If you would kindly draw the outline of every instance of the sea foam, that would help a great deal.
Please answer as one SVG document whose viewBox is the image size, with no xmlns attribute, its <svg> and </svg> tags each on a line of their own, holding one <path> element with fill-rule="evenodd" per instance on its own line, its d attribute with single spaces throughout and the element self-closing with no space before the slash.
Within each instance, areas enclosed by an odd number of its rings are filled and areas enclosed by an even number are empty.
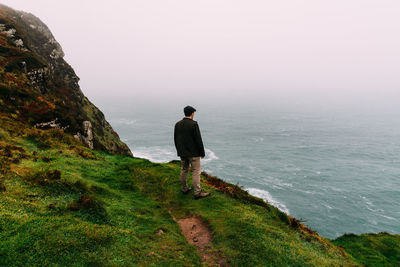
<svg viewBox="0 0 400 267">
<path fill-rule="evenodd" d="M 152 147 L 136 147 L 133 149 L 133 153 L 135 157 L 144 158 L 157 163 L 165 163 L 170 161 L 179 159 L 179 158 L 176 153 L 176 150 L 172 147 L 150 146 Z M 219 159 L 211 149 L 205 148 L 205 151 L 206 155 L 202 162 L 207 163 L 211 161 Z"/>
<path fill-rule="evenodd" d="M 133 153 L 135 157 L 144 158 L 157 163 L 163 163 L 171 161 L 176 159 L 176 152 L 172 151 L 173 150 L 165 147 L 155 146 L 151 146 L 153 147 L 135 147 L 133 151 Z"/>
<path fill-rule="evenodd" d="M 109 120 L 111 124 L 121 125 L 125 125 L 129 126 L 135 124 L 137 121 L 134 119 L 118 118 L 120 119 L 111 119 Z"/>
<path fill-rule="evenodd" d="M 205 148 L 205 151 L 206 155 L 204 159 L 203 160 L 204 163 L 207 163 L 211 161 L 219 159 L 212 150 L 211 150 L 207 148 Z"/>
<path fill-rule="evenodd" d="M 289 209 L 282 203 L 276 200 L 272 197 L 268 191 L 263 190 L 255 188 L 247 188 L 246 190 L 252 195 L 259 197 L 263 199 L 270 204 L 276 207 L 283 212 L 289 215 Z"/>
</svg>

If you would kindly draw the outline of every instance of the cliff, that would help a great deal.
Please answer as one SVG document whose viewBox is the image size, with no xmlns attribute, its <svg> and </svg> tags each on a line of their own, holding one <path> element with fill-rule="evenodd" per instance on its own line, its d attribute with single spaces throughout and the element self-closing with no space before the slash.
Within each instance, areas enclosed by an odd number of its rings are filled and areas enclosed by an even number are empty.
<svg viewBox="0 0 400 267">
<path fill-rule="evenodd" d="M 106 120 L 102 112 L 85 97 L 78 84 L 79 79 L 69 64 L 63 59 L 64 53 L 60 45 L 54 38 L 48 27 L 35 16 L 25 12 L 17 11 L 0 4 L 0 112 L 8 114 L 15 119 L 34 125 L 38 128 L 57 128 L 61 129 L 87 144 L 90 148 L 125 155 L 133 155 L 128 147 L 120 140 L 118 135 Z"/>
<path fill-rule="evenodd" d="M 159 164 L 131 156 L 129 149 L 119 139 L 100 111 L 85 98 L 78 85 L 78 79 L 72 69 L 62 58 L 62 50 L 45 25 L 33 15 L 14 11 L 0 4 L 0 242 L 0 266 L 356 266 L 360 264 L 371 266 L 399 266 L 399 236 L 385 234 L 361 236 L 348 235 L 333 241 L 323 238 L 296 219 L 287 215 L 261 199 L 250 195 L 239 186 L 227 183 L 218 178 L 202 173 L 203 188 L 213 194 L 210 198 L 194 200 L 192 194 L 181 194 L 179 177 L 180 169 L 178 162 Z"/>
</svg>

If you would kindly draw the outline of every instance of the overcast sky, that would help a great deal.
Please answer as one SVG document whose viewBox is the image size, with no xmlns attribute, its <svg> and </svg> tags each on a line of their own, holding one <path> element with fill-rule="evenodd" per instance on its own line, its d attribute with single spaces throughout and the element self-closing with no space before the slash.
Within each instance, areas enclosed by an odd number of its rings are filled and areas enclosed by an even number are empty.
<svg viewBox="0 0 400 267">
<path fill-rule="evenodd" d="M 400 98 L 400 1 L 396 0 L 258 0 L 158 0 L 109 1 L 93 0 L 0 0 L 13 8 L 33 13 L 46 23 L 62 46 L 66 55 L 65 59 L 71 64 L 80 78 L 82 90 L 92 99 L 99 100 L 116 94 L 122 98 L 148 99 L 151 94 L 157 99 L 164 99 L 168 96 L 189 95 L 191 99 L 215 96 L 219 98 L 235 96 L 248 101 L 273 98 L 278 95 L 297 98 L 313 96 L 317 99 L 335 99 L 345 98 L 362 101 L 366 99 L 386 101 Z"/>
</svg>

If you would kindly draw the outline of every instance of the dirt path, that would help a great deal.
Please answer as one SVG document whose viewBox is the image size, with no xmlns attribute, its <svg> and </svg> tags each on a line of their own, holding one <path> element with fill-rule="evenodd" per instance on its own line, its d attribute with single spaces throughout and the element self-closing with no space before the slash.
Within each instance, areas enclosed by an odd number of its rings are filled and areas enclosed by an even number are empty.
<svg viewBox="0 0 400 267">
<path fill-rule="evenodd" d="M 177 219 L 171 215 L 176 222 L 181 226 L 182 232 L 185 236 L 189 244 L 194 245 L 201 257 L 203 265 L 208 266 L 229 266 L 226 261 L 225 257 L 221 256 L 221 252 L 212 247 L 212 234 L 207 224 L 199 217 L 191 216 L 181 219 Z"/>
</svg>

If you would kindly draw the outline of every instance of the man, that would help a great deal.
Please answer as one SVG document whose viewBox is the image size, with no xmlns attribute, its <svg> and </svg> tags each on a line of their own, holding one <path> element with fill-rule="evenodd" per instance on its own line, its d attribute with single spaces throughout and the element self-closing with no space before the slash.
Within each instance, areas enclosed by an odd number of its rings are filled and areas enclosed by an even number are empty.
<svg viewBox="0 0 400 267">
<path fill-rule="evenodd" d="M 204 158 L 205 154 L 204 148 L 198 124 L 193 120 L 195 109 L 190 106 L 185 106 L 184 111 L 185 117 L 175 124 L 174 135 L 174 141 L 178 156 L 181 158 L 181 171 L 180 175 L 181 183 L 181 191 L 185 194 L 192 190 L 187 184 L 187 177 L 190 164 L 192 168 L 192 179 L 194 190 L 194 198 L 197 199 L 206 197 L 210 195 L 210 193 L 202 192 L 200 185 L 200 176 L 201 172 L 200 163 L 200 158 Z"/>
</svg>

